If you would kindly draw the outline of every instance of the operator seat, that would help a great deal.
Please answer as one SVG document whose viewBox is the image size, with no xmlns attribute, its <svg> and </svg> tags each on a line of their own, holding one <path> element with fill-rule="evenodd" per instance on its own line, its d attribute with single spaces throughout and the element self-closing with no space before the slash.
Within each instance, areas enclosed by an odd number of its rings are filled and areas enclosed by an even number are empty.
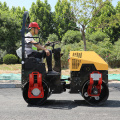
<svg viewBox="0 0 120 120">
<path fill-rule="evenodd" d="M 36 61 L 40 63 L 44 62 L 43 61 L 43 58 L 39 59 L 39 58 L 32 57 L 28 57 L 27 53 L 26 55 L 26 50 L 25 53 L 25 59 L 31 58 L 29 59 L 36 59 L 33 61 Z M 22 47 L 20 47 L 20 48 L 16 50 L 16 53 L 19 58 L 22 59 Z"/>
</svg>

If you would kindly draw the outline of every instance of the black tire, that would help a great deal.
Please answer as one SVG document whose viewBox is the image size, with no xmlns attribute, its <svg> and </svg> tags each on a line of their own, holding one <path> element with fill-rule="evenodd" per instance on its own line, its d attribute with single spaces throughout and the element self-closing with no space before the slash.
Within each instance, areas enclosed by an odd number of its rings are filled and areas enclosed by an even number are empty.
<svg viewBox="0 0 120 120">
<path fill-rule="evenodd" d="M 42 98 L 28 98 L 28 92 L 29 86 L 29 82 L 27 83 L 26 84 L 23 89 L 23 97 L 26 102 L 30 105 L 43 105 L 45 101 L 46 101 L 48 97 L 49 89 L 47 85 L 43 80 L 42 83 L 44 91 L 44 97 Z"/>
<path fill-rule="evenodd" d="M 101 88 L 102 86 L 101 90 L 101 93 L 99 97 L 98 95 L 99 99 L 96 100 L 95 97 L 87 96 L 86 98 L 85 93 L 85 91 L 86 93 L 88 88 L 89 82 L 90 81 L 86 81 L 82 88 L 82 95 L 86 102 L 90 104 L 90 105 L 94 105 L 94 106 L 98 105 L 102 105 L 108 98 L 109 94 L 109 90 L 107 85 L 103 80 L 102 82 Z"/>
</svg>

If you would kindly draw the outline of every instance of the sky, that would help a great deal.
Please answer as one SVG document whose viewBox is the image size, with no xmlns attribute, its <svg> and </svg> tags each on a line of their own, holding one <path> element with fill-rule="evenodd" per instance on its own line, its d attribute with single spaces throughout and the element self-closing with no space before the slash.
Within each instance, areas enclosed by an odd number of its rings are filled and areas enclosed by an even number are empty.
<svg viewBox="0 0 120 120">
<path fill-rule="evenodd" d="M 19 5 L 22 9 L 23 5 L 28 11 L 31 6 L 33 1 L 34 2 L 36 3 L 36 0 L 0 0 L 0 2 L 3 2 L 1 3 L 6 2 L 7 3 L 7 7 L 8 5 L 11 10 L 12 6 L 18 7 Z M 53 12 L 55 10 L 54 7 L 56 4 L 58 0 L 48 0 L 48 2 L 51 6 L 51 11 Z M 114 7 L 116 6 L 118 1 L 120 1 L 120 0 L 112 0 L 112 3 Z M 40 0 L 43 1 L 44 3 L 44 0 Z"/>
</svg>

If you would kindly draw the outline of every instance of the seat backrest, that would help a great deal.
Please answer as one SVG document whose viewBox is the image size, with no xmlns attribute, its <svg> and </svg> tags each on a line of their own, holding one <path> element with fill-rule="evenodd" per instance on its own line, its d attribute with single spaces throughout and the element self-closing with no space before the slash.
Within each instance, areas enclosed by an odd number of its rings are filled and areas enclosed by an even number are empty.
<svg viewBox="0 0 120 120">
<path fill-rule="evenodd" d="M 17 49 L 16 52 L 17 56 L 21 59 L 22 59 L 22 47 L 21 47 Z M 29 58 L 28 57 L 25 50 L 25 58 Z"/>
</svg>

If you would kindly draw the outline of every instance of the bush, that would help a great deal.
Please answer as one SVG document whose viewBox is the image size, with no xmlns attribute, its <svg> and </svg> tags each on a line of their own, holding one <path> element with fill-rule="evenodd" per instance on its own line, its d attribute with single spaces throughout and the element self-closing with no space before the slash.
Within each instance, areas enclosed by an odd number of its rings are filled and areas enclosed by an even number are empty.
<svg viewBox="0 0 120 120">
<path fill-rule="evenodd" d="M 61 66 L 65 68 L 68 68 L 68 62 L 69 52 L 72 51 L 83 51 L 81 42 L 78 43 L 70 44 L 62 46 L 62 50 L 63 56 L 61 58 Z"/>
<path fill-rule="evenodd" d="M 8 54 L 4 56 L 3 59 L 3 63 L 8 64 L 13 64 L 17 63 L 18 59 L 17 56 L 16 56 L 12 54 Z"/>
<path fill-rule="evenodd" d="M 112 43 L 111 43 L 109 38 L 105 38 L 104 40 L 99 42 L 96 44 L 92 43 L 94 42 L 89 42 L 86 40 L 87 47 L 87 51 L 94 51 L 102 58 L 107 62 L 109 66 L 113 68 L 118 67 L 120 67 L 120 48 L 119 50 L 120 42 L 120 38 L 119 41 L 116 42 L 114 46 Z M 83 48 L 84 48 L 84 44 L 83 41 L 78 42 L 80 43 L 75 43 L 71 44 L 63 45 L 62 44 L 57 46 L 56 44 L 56 47 L 61 47 L 63 55 L 61 58 L 61 64 L 62 64 L 61 66 L 65 68 L 68 68 L 68 60 L 69 52 L 72 51 L 84 51 Z"/>
<path fill-rule="evenodd" d="M 107 58 L 108 63 L 110 67 L 114 68 L 115 67 L 120 67 L 120 48 L 119 50 L 120 44 L 120 39 L 116 42 L 115 43 L 114 47 L 113 45 L 113 49 L 111 53 L 110 55 L 109 53 L 109 56 Z"/>
<path fill-rule="evenodd" d="M 119 55 L 118 57 L 119 53 L 116 53 L 112 52 L 107 58 L 108 63 L 111 68 L 113 68 L 120 67 L 120 59 Z"/>
<path fill-rule="evenodd" d="M 87 50 L 90 51 L 94 51 L 107 62 L 110 67 L 120 67 L 120 50 L 117 49 L 118 45 L 117 47 L 118 43 L 117 42 L 115 46 L 114 47 L 110 41 L 110 39 L 106 39 L 106 38 L 102 41 L 104 42 L 98 42 L 98 44 L 95 44 L 91 42 L 86 41 L 87 46 Z M 67 68 L 68 66 L 68 56 L 70 51 L 84 51 L 83 48 L 84 48 L 84 44 L 83 41 L 81 41 L 78 43 L 70 44 L 62 46 L 62 51 L 64 54 L 61 59 L 62 61 L 61 60 L 62 68 L 63 66 Z M 64 51 L 65 49 L 65 53 Z"/>
<path fill-rule="evenodd" d="M 48 41 L 52 42 L 57 41 L 58 41 L 58 36 L 57 35 L 53 33 L 54 34 L 49 34 Z"/>
<path fill-rule="evenodd" d="M 119 50 L 120 42 L 120 38 L 117 42 L 116 41 L 114 46 L 112 43 L 111 43 L 109 38 L 105 38 L 103 41 L 99 42 L 96 44 L 92 43 L 92 44 L 89 42 L 87 42 L 87 47 L 89 51 L 92 50 L 94 51 L 107 62 L 109 66 L 113 68 L 118 67 L 120 67 L 120 48 Z"/>
<path fill-rule="evenodd" d="M 78 41 L 79 43 L 81 39 L 82 41 L 82 36 L 80 32 L 78 31 L 68 30 L 65 34 L 62 39 L 62 43 L 66 45 L 67 44 L 72 44 L 76 42 L 78 43 Z"/>
<path fill-rule="evenodd" d="M 110 55 L 113 50 L 113 46 L 112 43 L 111 43 L 109 38 L 105 38 L 102 42 L 98 42 L 97 46 L 98 48 L 99 49 L 95 50 L 107 63 L 107 58 L 109 55 L 109 53 Z"/>
<path fill-rule="evenodd" d="M 107 35 L 104 33 L 100 31 L 96 31 L 98 32 L 95 32 L 90 35 L 89 36 L 88 40 L 96 44 L 97 43 L 104 40 L 106 37 L 107 39 Z"/>
</svg>

